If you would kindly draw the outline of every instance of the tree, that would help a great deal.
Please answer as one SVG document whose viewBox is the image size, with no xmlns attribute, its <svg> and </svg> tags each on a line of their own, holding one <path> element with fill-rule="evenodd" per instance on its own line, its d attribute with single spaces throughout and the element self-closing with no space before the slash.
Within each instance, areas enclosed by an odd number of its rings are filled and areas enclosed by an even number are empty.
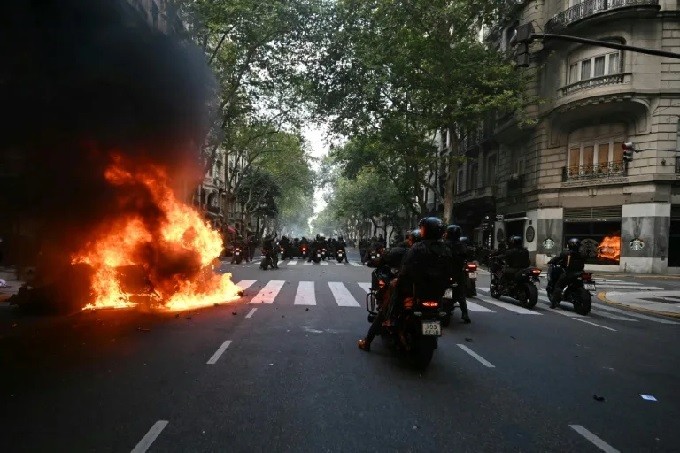
<svg viewBox="0 0 680 453">
<path fill-rule="evenodd" d="M 320 59 L 307 62 L 311 69 L 309 91 L 318 115 L 332 118 L 333 132 L 359 137 L 370 137 L 395 152 L 399 161 L 405 164 L 410 153 L 419 154 L 428 134 L 445 129 L 452 137 L 451 143 L 455 145 L 460 140 L 460 132 L 476 126 L 490 114 L 500 110 L 515 110 L 526 103 L 522 97 L 524 81 L 502 54 L 479 41 L 480 26 L 493 20 L 506 3 L 492 0 L 339 0 L 325 20 L 326 37 L 320 42 Z M 443 166 L 448 177 L 443 196 L 450 201 L 453 196 L 453 180 L 459 160 L 454 149 L 449 149 L 446 157 L 428 153 L 426 166 Z"/>
</svg>

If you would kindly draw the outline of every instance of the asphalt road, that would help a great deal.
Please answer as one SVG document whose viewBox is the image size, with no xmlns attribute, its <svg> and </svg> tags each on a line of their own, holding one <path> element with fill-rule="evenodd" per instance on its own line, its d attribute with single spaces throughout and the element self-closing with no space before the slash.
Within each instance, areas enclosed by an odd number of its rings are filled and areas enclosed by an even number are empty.
<svg viewBox="0 0 680 453">
<path fill-rule="evenodd" d="M 19 318 L 6 312 L 0 314 L 0 452 L 30 451 L 63 452 L 96 451 L 281 451 L 579 451 L 680 451 L 680 349 L 680 324 L 676 321 L 617 310 L 595 303 L 592 314 L 584 319 L 568 310 L 550 310 L 543 301 L 530 313 L 505 300 L 500 303 L 487 296 L 488 275 L 479 275 L 479 298 L 470 299 L 472 325 L 455 323 L 445 331 L 429 369 L 422 374 L 407 367 L 377 340 L 370 354 L 359 350 L 355 343 L 368 329 L 363 303 L 371 269 L 355 265 L 306 265 L 301 262 L 272 271 L 261 271 L 255 266 L 223 266 L 238 282 L 251 283 L 240 302 L 176 316 L 134 312 L 97 312 L 57 318 Z M 641 395 L 651 395 L 658 401 L 646 401 Z"/>
</svg>

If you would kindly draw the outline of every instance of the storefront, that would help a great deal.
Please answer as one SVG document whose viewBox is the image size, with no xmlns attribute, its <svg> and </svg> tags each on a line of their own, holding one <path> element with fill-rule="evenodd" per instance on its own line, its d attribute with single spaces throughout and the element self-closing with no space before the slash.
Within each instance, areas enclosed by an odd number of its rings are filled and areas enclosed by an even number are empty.
<svg viewBox="0 0 680 453">
<path fill-rule="evenodd" d="M 570 239 L 575 237 L 581 241 L 581 252 L 586 258 L 586 264 L 619 267 L 621 255 L 622 206 L 612 206 L 610 207 L 571 208 L 564 208 L 563 245 Z"/>
</svg>

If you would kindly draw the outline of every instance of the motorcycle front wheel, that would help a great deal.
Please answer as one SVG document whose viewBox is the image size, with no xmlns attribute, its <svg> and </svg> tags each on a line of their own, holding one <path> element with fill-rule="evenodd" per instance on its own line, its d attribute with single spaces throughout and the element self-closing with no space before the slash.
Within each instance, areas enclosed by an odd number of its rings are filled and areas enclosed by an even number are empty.
<svg viewBox="0 0 680 453">
<path fill-rule="evenodd" d="M 500 291 L 497 285 L 495 284 L 491 284 L 490 293 L 491 297 L 495 299 L 500 299 L 501 295 Z"/>
</svg>

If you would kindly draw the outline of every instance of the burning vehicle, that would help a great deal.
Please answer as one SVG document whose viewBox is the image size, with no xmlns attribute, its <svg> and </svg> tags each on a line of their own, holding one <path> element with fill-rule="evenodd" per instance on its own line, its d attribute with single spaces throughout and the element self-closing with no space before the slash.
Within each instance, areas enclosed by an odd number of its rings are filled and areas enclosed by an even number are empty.
<svg viewBox="0 0 680 453">
<path fill-rule="evenodd" d="M 0 87 L 5 108 L 13 113 L 0 147 L 0 162 L 11 164 L 0 178 L 0 189 L 6 195 L 0 204 L 15 236 L 22 269 L 33 269 L 34 276 L 13 300 L 15 304 L 67 311 L 86 309 L 145 307 L 163 310 L 183 310 L 235 300 L 239 290 L 227 274 L 213 272 L 214 262 L 224 250 L 221 235 L 187 202 L 192 189 L 206 172 L 201 146 L 207 134 L 214 83 L 202 52 L 172 35 L 160 32 L 128 13 L 129 5 L 123 1 L 98 2 L 69 0 L 41 2 L 9 2 L 10 25 L 1 32 L 7 62 L 0 69 Z"/>
</svg>

